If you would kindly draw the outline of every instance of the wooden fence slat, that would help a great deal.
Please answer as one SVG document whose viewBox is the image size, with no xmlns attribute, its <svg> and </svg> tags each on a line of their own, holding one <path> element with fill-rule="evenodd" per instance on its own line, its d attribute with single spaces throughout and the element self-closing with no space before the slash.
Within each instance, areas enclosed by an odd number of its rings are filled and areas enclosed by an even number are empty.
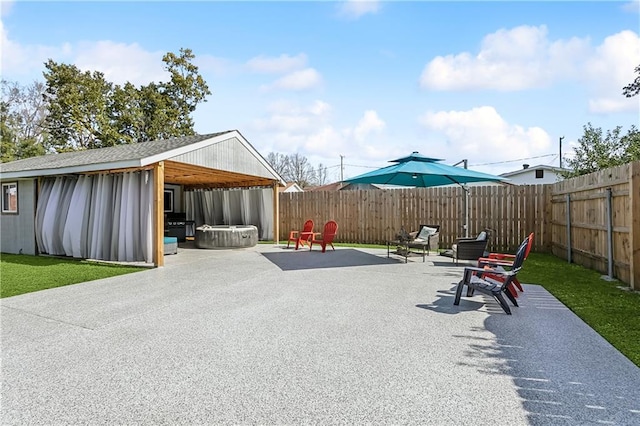
<svg viewBox="0 0 640 426">
<path fill-rule="evenodd" d="M 606 190 L 612 188 L 612 204 L 614 271 L 615 277 L 630 284 L 635 289 L 640 289 L 640 247 L 640 161 L 548 185 L 532 185 L 526 186 L 504 185 L 473 186 L 469 188 L 469 236 L 475 235 L 484 228 L 493 229 L 492 250 L 512 253 L 527 234 L 535 232 L 533 251 L 549 251 L 562 258 L 567 259 L 566 194 L 570 195 L 572 261 L 605 273 L 607 266 L 607 229 Z M 355 243 L 383 243 L 395 236 L 403 225 L 407 231 L 417 231 L 420 224 L 440 225 L 440 248 L 450 247 L 457 237 L 464 235 L 464 193 L 463 188 L 453 186 L 429 188 L 406 188 L 389 190 L 323 191 L 280 194 L 280 236 L 283 241 L 290 229 L 298 229 L 306 219 L 313 219 L 319 231 L 327 220 L 336 220 L 339 225 L 337 241 Z"/>
</svg>

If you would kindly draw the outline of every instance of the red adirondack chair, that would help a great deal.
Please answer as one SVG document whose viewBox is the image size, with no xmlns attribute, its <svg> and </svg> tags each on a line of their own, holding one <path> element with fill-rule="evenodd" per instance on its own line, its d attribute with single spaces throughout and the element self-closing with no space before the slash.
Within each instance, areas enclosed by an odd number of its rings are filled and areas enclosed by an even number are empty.
<svg viewBox="0 0 640 426">
<path fill-rule="evenodd" d="M 333 245 L 333 241 L 337 233 L 338 225 L 335 221 L 332 220 L 325 223 L 323 233 L 313 233 L 312 237 L 310 241 L 310 251 L 312 248 L 314 243 L 321 245 L 323 254 L 326 250 L 326 246 L 330 245 L 334 251 L 336 249 Z"/>
<path fill-rule="evenodd" d="M 290 231 L 287 246 L 289 249 L 290 242 L 294 241 L 296 251 L 300 245 L 307 245 L 309 241 L 313 235 L 313 228 L 314 224 L 312 220 L 308 220 L 304 223 L 302 231 L 294 230 Z"/>
<path fill-rule="evenodd" d="M 503 271 L 507 268 L 512 268 L 516 255 L 512 254 L 496 253 L 490 253 L 487 257 L 479 258 L 478 261 L 478 267 L 493 268 Z M 515 297 L 517 297 L 517 293 L 513 287 L 514 286 L 518 288 L 522 293 L 523 288 L 517 277 L 514 276 L 507 290 Z M 534 237 L 534 233 L 530 233 L 528 237 L 526 248 L 524 254 L 523 262 L 527 258 L 532 246 Z"/>
</svg>

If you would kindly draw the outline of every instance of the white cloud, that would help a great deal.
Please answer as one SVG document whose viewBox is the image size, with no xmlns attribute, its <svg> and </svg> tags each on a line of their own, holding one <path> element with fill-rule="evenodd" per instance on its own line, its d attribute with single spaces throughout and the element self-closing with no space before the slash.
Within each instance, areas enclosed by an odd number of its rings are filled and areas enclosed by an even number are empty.
<svg viewBox="0 0 640 426">
<path fill-rule="evenodd" d="M 636 13 L 636 14 L 640 13 L 640 0 L 633 0 L 627 2 L 622 5 L 622 9 L 627 12 L 632 13 Z"/>
<path fill-rule="evenodd" d="M 239 66 L 229 59 L 218 57 L 212 55 L 206 54 L 198 55 L 195 57 L 194 62 L 199 68 L 199 71 L 203 73 L 206 72 L 211 72 L 218 75 L 225 75 L 233 72 L 237 70 Z"/>
<path fill-rule="evenodd" d="M 311 106 L 309 109 L 310 113 L 316 116 L 326 116 L 331 110 L 331 106 L 327 103 L 322 101 L 316 100 Z"/>
<path fill-rule="evenodd" d="M 268 105 L 266 116 L 253 122 L 254 129 L 262 135 L 262 139 L 270 142 L 262 148 L 265 152 L 277 152 L 285 154 L 299 153 L 305 156 L 314 164 L 321 162 L 327 166 L 339 161 L 339 154 L 352 159 L 370 159 L 382 161 L 387 160 L 390 149 L 384 142 L 385 123 L 374 110 L 365 111 L 354 125 L 343 128 L 336 127 L 333 123 L 333 109 L 327 102 L 317 100 L 307 105 L 301 105 L 295 102 L 281 100 Z"/>
<path fill-rule="evenodd" d="M 43 64 L 48 58 L 67 57 L 72 49 L 69 45 L 54 46 L 38 45 L 28 45 L 24 46 L 10 39 L 2 21 L 0 21 L 0 44 L 2 47 L 1 57 L 2 61 L 2 70 L 3 78 L 27 82 L 35 78 L 41 78 L 41 73 L 44 69 Z"/>
<path fill-rule="evenodd" d="M 546 86 L 561 80 L 575 81 L 583 84 L 590 97 L 589 110 L 598 114 L 638 110 L 638 102 L 621 96 L 622 87 L 634 80 L 633 70 L 640 61 L 640 38 L 637 33 L 627 30 L 606 37 L 600 45 L 593 46 L 589 39 L 573 38 L 566 40 L 548 40 L 546 27 L 521 26 L 510 30 L 500 30 L 484 37 L 479 52 L 474 55 L 466 51 L 457 55 L 437 56 L 426 65 L 420 77 L 420 83 L 423 88 L 435 90 L 465 90 L 488 89 L 504 91 L 514 91 Z"/>
<path fill-rule="evenodd" d="M 453 152 L 461 158 L 478 158 L 487 159 L 492 162 L 508 161 L 519 158 L 528 158 L 552 153 L 552 146 L 551 139 L 545 130 L 539 127 L 526 127 L 506 122 L 494 108 L 489 106 L 484 106 L 465 111 L 449 111 L 427 112 L 418 120 L 428 131 L 443 134 L 448 142 L 438 145 L 439 152 L 430 152 L 428 156 L 435 156 L 441 158 L 447 158 Z M 501 170 L 494 169 L 489 172 L 500 173 L 513 169 L 513 165 L 507 165 Z"/>
<path fill-rule="evenodd" d="M 474 55 L 466 51 L 456 55 L 438 56 L 426 65 L 420 78 L 420 83 L 423 88 L 438 90 L 457 90 L 490 89 L 508 91 L 545 86 L 556 78 L 573 73 L 576 60 L 583 56 L 588 46 L 588 40 L 575 38 L 550 42 L 547 38 L 547 29 L 544 25 L 539 27 L 521 26 L 508 30 L 502 29 L 484 37 L 479 52 Z"/>
<path fill-rule="evenodd" d="M 364 15 L 371 13 L 371 14 L 375 14 L 381 9 L 381 5 L 380 1 L 374 0 L 347 0 L 338 5 L 340 15 L 350 19 L 357 19 Z"/>
<path fill-rule="evenodd" d="M 606 113 L 636 111 L 640 108 L 637 98 L 627 98 L 622 95 L 622 88 L 635 79 L 634 69 L 640 62 L 640 37 L 632 31 L 623 31 L 606 38 L 601 45 L 596 48 L 594 52 L 585 63 L 583 78 L 587 80 L 592 97 L 589 101 L 589 111 L 596 113 Z"/>
<path fill-rule="evenodd" d="M 298 91 L 309 90 L 319 86 L 322 82 L 322 78 L 319 72 L 312 68 L 308 68 L 301 70 L 292 72 L 282 77 L 271 84 L 262 88 L 267 91 L 276 89 L 283 90 Z"/>
<path fill-rule="evenodd" d="M 293 56 L 283 54 L 278 57 L 270 57 L 262 55 L 253 58 L 246 62 L 246 66 L 250 71 L 262 73 L 278 73 L 280 74 L 298 70 L 305 67 L 307 63 L 307 56 L 301 52 L 300 54 Z"/>
<path fill-rule="evenodd" d="M 307 134 L 317 127 L 322 127 L 327 123 L 331 113 L 331 106 L 325 102 L 318 100 L 307 106 L 300 106 L 299 104 L 285 100 L 280 100 L 272 103 L 267 107 L 268 117 L 256 120 L 254 124 L 259 130 L 269 132 L 281 134 L 294 134 L 298 133 Z"/>
<path fill-rule="evenodd" d="M 12 0 L 1 0 L 0 3 L 0 16 L 6 16 L 10 14 L 13 6 L 16 2 Z"/>
<path fill-rule="evenodd" d="M 365 141 L 366 137 L 373 132 L 379 133 L 384 129 L 386 125 L 384 121 L 379 118 L 377 112 L 372 110 L 367 110 L 356 126 L 354 130 L 354 136 L 357 141 L 361 142 Z"/>
<path fill-rule="evenodd" d="M 2 45 L 2 72 L 4 77 L 12 80 L 23 81 L 33 79 L 41 79 L 44 68 L 44 63 L 49 59 L 59 62 L 75 64 L 81 70 L 99 71 L 104 73 L 106 79 L 118 84 L 122 84 L 128 81 L 134 84 L 146 84 L 152 81 L 167 80 L 167 74 L 163 69 L 162 52 L 148 52 L 136 43 L 128 44 L 104 40 L 95 42 L 66 43 L 57 46 L 35 45 L 24 45 L 11 40 L 0 20 L 0 41 Z"/>
<path fill-rule="evenodd" d="M 128 81 L 136 85 L 146 84 L 152 81 L 164 81 L 168 80 L 168 74 L 163 69 L 164 64 L 162 60 L 163 52 L 148 52 L 136 43 L 131 44 L 117 43 L 110 41 L 100 41 L 96 42 L 83 42 L 77 45 L 74 50 L 74 64 L 82 70 L 99 71 L 104 73 L 106 80 L 122 85 Z"/>
</svg>

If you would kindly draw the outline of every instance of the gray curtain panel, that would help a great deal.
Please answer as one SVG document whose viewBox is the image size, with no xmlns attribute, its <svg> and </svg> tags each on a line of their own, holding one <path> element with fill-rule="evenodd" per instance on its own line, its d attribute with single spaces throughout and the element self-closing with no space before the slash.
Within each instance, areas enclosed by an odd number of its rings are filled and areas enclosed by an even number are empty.
<svg viewBox="0 0 640 426">
<path fill-rule="evenodd" d="M 273 215 L 272 211 L 273 201 L 273 189 L 254 188 L 250 189 L 232 189 L 228 190 L 208 189 L 202 189 L 186 190 L 185 195 L 186 220 L 193 220 L 196 226 L 209 225 L 255 225 L 258 229 L 260 239 L 271 239 L 273 231 Z"/>
<path fill-rule="evenodd" d="M 40 252 L 50 254 L 102 260 L 121 261 L 137 261 L 152 262 L 153 196 L 153 177 L 150 171 L 116 174 L 105 174 L 75 177 L 62 176 L 51 179 L 45 179 L 42 183 L 36 211 L 36 240 Z"/>
</svg>

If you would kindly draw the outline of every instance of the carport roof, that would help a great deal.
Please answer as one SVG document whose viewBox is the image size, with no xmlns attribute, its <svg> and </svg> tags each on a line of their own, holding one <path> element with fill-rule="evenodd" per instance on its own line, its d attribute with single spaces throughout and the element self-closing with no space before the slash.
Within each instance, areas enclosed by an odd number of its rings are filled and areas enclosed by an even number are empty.
<svg viewBox="0 0 640 426">
<path fill-rule="evenodd" d="M 0 177 L 4 180 L 9 179 L 77 173 L 87 173 L 103 171 L 115 171 L 119 169 L 128 169 L 143 168 L 158 162 L 168 160 L 209 146 L 222 141 L 234 138 L 238 139 L 241 143 L 266 170 L 269 177 L 262 176 L 255 180 L 256 184 L 265 184 L 269 181 L 276 181 L 284 187 L 285 183 L 279 175 L 237 130 L 229 130 L 222 132 L 189 136 L 137 143 L 104 148 L 47 155 L 19 160 L 7 163 L 0 164 Z M 226 174 L 228 179 L 244 177 L 239 180 L 247 182 L 247 174 L 238 173 L 230 170 L 210 169 L 193 164 L 190 171 L 190 175 L 195 174 L 193 169 L 198 168 L 200 176 L 208 172 Z M 168 162 L 175 168 L 178 163 Z"/>
</svg>

